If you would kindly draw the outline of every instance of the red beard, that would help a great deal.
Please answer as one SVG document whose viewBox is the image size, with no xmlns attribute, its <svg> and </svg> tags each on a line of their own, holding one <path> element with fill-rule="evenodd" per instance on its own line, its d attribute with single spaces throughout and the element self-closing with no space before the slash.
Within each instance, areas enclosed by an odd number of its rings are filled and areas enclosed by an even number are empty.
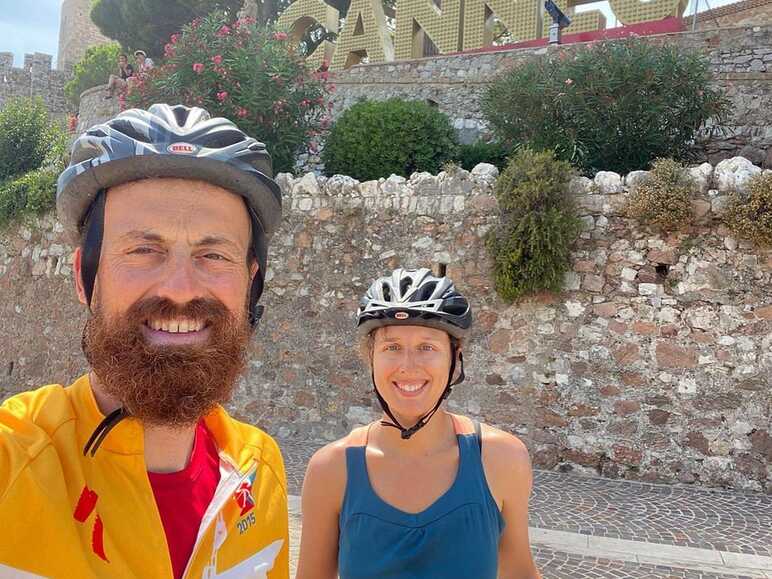
<svg viewBox="0 0 772 579">
<path fill-rule="evenodd" d="M 245 367 L 245 355 L 251 332 L 246 316 L 236 317 L 221 303 L 215 300 L 196 299 L 181 307 L 163 298 L 151 298 L 134 303 L 125 313 L 109 319 L 97 307 L 84 328 L 82 345 L 84 353 L 105 392 L 120 401 L 131 416 L 153 425 L 182 426 L 193 424 L 220 404 L 230 400 L 236 380 Z M 150 319 L 169 319 L 177 317 L 203 321 L 209 329 L 209 337 L 204 344 L 178 346 L 156 345 L 149 343 L 143 334 L 143 325 Z"/>
</svg>

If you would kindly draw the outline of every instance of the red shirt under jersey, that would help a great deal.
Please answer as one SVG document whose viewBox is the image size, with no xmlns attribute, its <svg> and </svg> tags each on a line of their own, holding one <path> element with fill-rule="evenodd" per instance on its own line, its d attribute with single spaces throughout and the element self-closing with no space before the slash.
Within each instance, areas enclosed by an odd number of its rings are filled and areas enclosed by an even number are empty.
<svg viewBox="0 0 772 579">
<path fill-rule="evenodd" d="M 218 451 L 212 439 L 201 421 L 196 428 L 195 439 L 190 461 L 187 467 L 179 472 L 162 474 L 147 472 L 164 528 L 175 578 L 181 579 L 194 546 L 202 519 L 213 497 L 220 479 Z"/>
</svg>

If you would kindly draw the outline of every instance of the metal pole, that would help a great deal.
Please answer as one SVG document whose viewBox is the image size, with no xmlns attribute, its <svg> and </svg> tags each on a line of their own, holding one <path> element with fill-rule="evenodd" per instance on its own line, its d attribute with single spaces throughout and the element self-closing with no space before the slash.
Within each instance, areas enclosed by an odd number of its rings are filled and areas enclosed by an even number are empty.
<svg viewBox="0 0 772 579">
<path fill-rule="evenodd" d="M 695 4 L 694 7 L 693 16 L 692 27 L 692 31 L 693 33 L 696 29 L 697 19 L 697 14 L 699 2 L 699 0 L 694 0 Z"/>
</svg>

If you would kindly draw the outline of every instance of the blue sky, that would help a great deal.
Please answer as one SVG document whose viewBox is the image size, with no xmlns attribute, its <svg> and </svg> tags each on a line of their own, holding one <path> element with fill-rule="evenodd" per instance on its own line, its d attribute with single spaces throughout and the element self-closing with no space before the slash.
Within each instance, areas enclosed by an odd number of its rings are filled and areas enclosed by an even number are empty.
<svg viewBox="0 0 772 579">
<path fill-rule="evenodd" d="M 0 0 L 0 52 L 12 51 L 15 56 L 15 66 L 22 66 L 24 53 L 43 52 L 56 56 L 58 44 L 59 19 L 61 0 Z M 597 8 L 603 10 L 607 17 L 607 26 L 612 27 L 615 21 L 613 15 L 608 8 L 608 1 L 603 1 L 583 6 L 581 10 Z M 711 8 L 731 3 L 736 0 L 708 0 Z M 699 0 L 699 11 L 705 10 L 707 5 L 705 0 Z M 691 15 L 695 0 L 691 0 L 687 13 Z"/>
</svg>

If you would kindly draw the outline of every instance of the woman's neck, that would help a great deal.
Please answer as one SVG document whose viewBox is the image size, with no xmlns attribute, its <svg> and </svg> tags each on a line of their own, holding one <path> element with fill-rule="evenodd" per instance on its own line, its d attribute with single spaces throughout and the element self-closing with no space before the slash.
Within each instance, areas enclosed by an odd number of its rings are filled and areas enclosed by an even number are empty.
<svg viewBox="0 0 772 579">
<path fill-rule="evenodd" d="M 382 425 L 379 421 L 371 430 L 369 438 L 373 445 L 377 446 L 385 454 L 396 453 L 409 456 L 427 456 L 444 450 L 450 446 L 456 446 L 456 434 L 452 416 L 443 409 L 437 411 L 427 423 L 407 440 L 401 438 L 401 432 L 396 428 Z M 392 422 L 384 413 L 381 420 Z M 401 424 L 402 419 L 397 417 Z"/>
</svg>

